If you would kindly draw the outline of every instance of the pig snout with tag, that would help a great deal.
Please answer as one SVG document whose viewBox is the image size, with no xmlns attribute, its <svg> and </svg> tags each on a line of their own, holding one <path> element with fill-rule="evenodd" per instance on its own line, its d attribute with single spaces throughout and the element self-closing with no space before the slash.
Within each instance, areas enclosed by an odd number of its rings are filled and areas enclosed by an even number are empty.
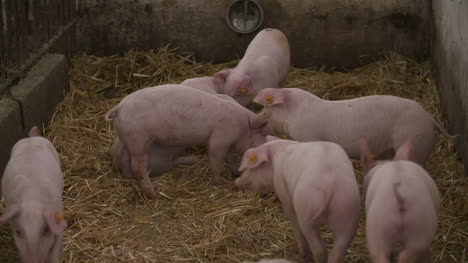
<svg viewBox="0 0 468 263">
<path fill-rule="evenodd" d="M 169 84 L 139 90 L 127 96 L 116 106 L 106 113 L 105 120 L 112 121 L 118 136 L 129 152 L 131 161 L 130 170 L 137 179 L 144 193 L 150 198 L 156 198 L 156 193 L 147 175 L 148 153 L 152 144 L 175 147 L 208 146 L 209 159 L 215 182 L 220 182 L 225 160 L 233 172 L 237 173 L 238 166 L 235 162 L 234 152 L 242 153 L 248 148 L 260 145 L 265 142 L 265 137 L 260 132 L 265 123 L 258 119 L 255 114 L 235 102 L 225 98 L 195 89 L 188 89 L 184 86 Z"/>
<path fill-rule="evenodd" d="M 438 129 L 445 135 L 451 138 L 432 117 L 417 102 L 407 99 L 394 96 L 380 95 L 363 97 L 355 99 L 332 101 L 322 99 L 304 90 L 292 88 L 284 89 L 264 89 L 255 97 L 254 101 L 264 106 L 264 110 L 258 114 L 268 123 L 265 131 L 276 136 L 285 135 L 294 140 L 301 141 L 328 141 L 336 143 L 343 147 L 351 159 L 360 159 L 359 140 L 361 135 L 365 134 L 369 141 L 370 149 L 378 156 L 390 155 L 390 160 L 399 147 L 409 139 L 413 146 L 409 159 L 425 166 L 434 145 L 434 128 Z"/>
<path fill-rule="evenodd" d="M 62 248 L 63 233 L 67 225 L 63 215 L 62 199 L 63 183 L 63 177 L 60 166 L 60 161 L 57 151 L 50 141 L 40 136 L 37 128 L 33 127 L 29 133 L 29 137 L 22 139 L 15 144 L 12 150 L 10 159 L 5 169 L 2 179 L 2 194 L 5 200 L 6 209 L 0 218 L 0 224 L 9 223 L 11 227 L 15 243 L 19 251 L 22 261 L 26 263 L 60 263 L 60 252 Z"/>
<path fill-rule="evenodd" d="M 431 262 L 430 247 L 437 228 L 437 216 L 440 205 L 440 194 L 434 181 L 424 168 L 418 164 L 408 160 L 412 145 L 410 141 L 402 145 L 398 150 L 393 161 L 376 161 L 371 153 L 366 139 L 360 139 L 361 150 L 361 158 L 363 165 L 365 177 L 363 186 L 365 194 L 366 222 L 366 231 L 369 251 L 373 262 L 390 262 L 392 253 L 396 251 L 398 245 L 401 245 L 398 257 L 398 262 Z"/>
<path fill-rule="evenodd" d="M 288 40 L 282 32 L 276 29 L 269 28 L 260 31 L 250 43 L 243 57 L 237 66 L 231 69 L 225 69 L 213 75 L 214 79 L 218 86 L 223 87 L 223 93 L 231 96 L 243 106 L 247 106 L 252 103 L 252 100 L 259 91 L 266 88 L 279 88 L 283 86 L 286 80 L 290 64 L 290 50 Z"/>
<path fill-rule="evenodd" d="M 258 147 L 247 150 L 243 156 L 240 169 L 243 173 L 235 182 L 238 187 L 244 191 L 266 192 L 273 191 L 278 195 L 284 211 L 292 226 L 296 236 L 299 248 L 305 262 L 309 262 L 314 258 L 316 262 L 343 262 L 347 251 L 356 233 L 358 225 L 360 212 L 360 196 L 352 164 L 345 152 L 339 145 L 328 142 L 313 142 L 301 143 L 288 140 L 282 140 L 268 135 L 266 143 Z M 320 234 L 320 224 L 328 224 L 335 236 L 334 244 L 329 256 L 327 254 L 325 243 Z"/>
</svg>

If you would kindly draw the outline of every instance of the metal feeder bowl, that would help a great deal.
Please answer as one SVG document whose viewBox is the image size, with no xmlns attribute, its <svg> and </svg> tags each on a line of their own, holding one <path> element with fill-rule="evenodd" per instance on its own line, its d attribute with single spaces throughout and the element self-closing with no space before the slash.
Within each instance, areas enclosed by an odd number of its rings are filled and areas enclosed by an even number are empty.
<svg viewBox="0 0 468 263">
<path fill-rule="evenodd" d="M 249 33 L 254 31 L 259 28 L 263 20 L 263 11 L 260 5 L 254 0 L 237 0 L 229 6 L 226 13 L 226 17 L 227 23 L 230 27 L 233 30 L 240 33 Z"/>
</svg>

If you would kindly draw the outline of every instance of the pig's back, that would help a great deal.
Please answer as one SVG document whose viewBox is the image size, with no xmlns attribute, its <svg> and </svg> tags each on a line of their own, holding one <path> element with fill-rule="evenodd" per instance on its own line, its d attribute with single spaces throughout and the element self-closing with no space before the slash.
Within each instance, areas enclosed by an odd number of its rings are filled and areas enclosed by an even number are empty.
<svg viewBox="0 0 468 263">
<path fill-rule="evenodd" d="M 121 107 L 117 115 L 117 119 L 114 125 L 119 125 L 130 133 L 136 127 L 146 132 L 151 136 L 156 136 L 155 140 L 163 144 L 167 143 L 173 145 L 189 145 L 203 144 L 214 129 L 225 126 L 228 132 L 237 132 L 248 124 L 248 117 L 249 111 L 241 106 L 223 98 L 199 90 L 178 85 L 163 85 L 155 87 L 143 89 L 127 96 L 121 103 Z"/>
<path fill-rule="evenodd" d="M 217 88 L 214 82 L 213 81 L 213 77 L 202 77 L 200 78 L 194 78 L 188 79 L 183 81 L 180 85 L 184 85 L 189 87 L 203 91 L 208 93 L 215 94 L 217 93 Z"/>
<path fill-rule="evenodd" d="M 281 55 L 281 60 L 286 60 L 289 68 L 290 50 L 288 41 L 285 35 L 281 31 L 274 29 L 269 28 L 263 30 L 258 33 L 249 45 L 245 52 L 243 60 L 249 60 L 253 58 L 257 58 L 263 56 L 277 56 Z"/>
<path fill-rule="evenodd" d="M 53 200 L 60 198 L 63 187 L 63 176 L 61 171 L 59 158 L 55 148 L 50 141 L 42 137 L 32 137 L 19 140 L 12 149 L 11 157 L 5 169 L 4 175 L 2 179 L 2 192 L 6 199 L 29 198 L 43 198 Z"/>
<path fill-rule="evenodd" d="M 223 108 L 223 104 L 224 100 L 203 91 L 195 89 L 189 89 L 185 86 L 179 85 L 162 85 L 157 87 L 146 88 L 133 93 L 124 98 L 121 103 L 126 105 L 118 112 L 119 118 L 131 119 L 132 118 L 139 118 L 140 115 L 144 115 L 150 112 L 158 118 L 170 117 L 187 121 L 206 121 L 211 118 L 216 118 L 219 109 Z M 225 107 L 229 111 L 229 106 Z M 189 117 L 193 119 L 184 119 Z"/>
<path fill-rule="evenodd" d="M 344 148 L 351 158 L 360 158 L 360 151 L 358 140 L 361 136 L 366 136 L 373 150 L 378 150 L 387 149 L 393 146 L 391 134 L 394 130 L 401 126 L 401 119 L 412 119 L 412 125 L 432 125 L 430 117 L 417 102 L 410 100 L 393 96 L 383 95 L 377 95 L 347 100 L 333 101 L 320 100 L 322 101 L 311 100 L 310 104 L 306 103 L 299 108 L 300 112 L 296 113 L 296 119 L 293 123 L 294 127 L 291 129 L 296 132 L 295 139 L 300 141 L 317 140 L 331 141 L 340 145 Z M 315 132 L 304 132 L 313 130 Z M 415 122 L 421 122 L 417 124 Z"/>
<path fill-rule="evenodd" d="M 353 167 L 351 162 L 344 150 L 337 144 L 330 142 L 307 142 L 305 143 L 299 143 L 286 146 L 284 151 L 281 152 L 275 160 L 280 160 L 277 166 L 275 163 L 275 170 L 278 169 L 283 174 L 287 176 L 288 186 L 293 190 L 299 184 L 307 182 L 316 182 L 326 188 L 334 184 L 335 181 L 338 180 L 352 184 L 356 184 Z"/>
</svg>

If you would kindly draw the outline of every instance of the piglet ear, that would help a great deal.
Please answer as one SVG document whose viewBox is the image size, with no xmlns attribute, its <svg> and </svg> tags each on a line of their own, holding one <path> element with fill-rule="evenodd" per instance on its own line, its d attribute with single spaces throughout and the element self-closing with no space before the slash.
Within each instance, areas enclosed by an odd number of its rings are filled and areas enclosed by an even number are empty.
<svg viewBox="0 0 468 263">
<path fill-rule="evenodd" d="M 364 169 L 363 169 L 365 174 L 375 166 L 375 160 L 376 156 L 370 153 L 369 147 L 368 144 L 368 139 L 365 137 L 361 137 L 359 140 L 360 147 L 361 153 L 361 161 Z"/>
<path fill-rule="evenodd" d="M 29 132 L 28 135 L 30 137 L 36 136 L 40 136 L 40 133 L 37 127 L 38 126 L 33 126 Z"/>
<path fill-rule="evenodd" d="M 399 147 L 395 155 L 394 160 L 410 160 L 410 153 L 412 146 L 412 144 L 410 140 L 409 140 Z"/>
<path fill-rule="evenodd" d="M 7 206 L 2 216 L 0 216 L 0 224 L 4 224 L 8 222 L 20 214 L 20 210 L 18 206 L 16 205 L 9 205 L 11 206 Z"/>
<path fill-rule="evenodd" d="M 244 74 L 237 80 L 237 81 L 231 91 L 231 96 L 242 95 L 251 95 L 253 92 L 253 85 L 251 79 L 248 75 Z"/>
<path fill-rule="evenodd" d="M 245 170 L 246 169 L 252 169 L 257 167 L 261 165 L 261 164 L 269 161 L 268 151 L 268 147 L 260 147 L 256 148 L 250 149 L 244 153 L 239 171 L 241 172 Z"/>
<path fill-rule="evenodd" d="M 263 90 L 254 98 L 254 102 L 258 104 L 260 104 L 264 106 L 269 106 L 280 105 L 284 103 L 287 97 L 287 91 L 283 89 L 278 89 L 268 88 Z"/>
<path fill-rule="evenodd" d="M 49 227 L 52 232 L 57 235 L 61 235 L 64 231 L 67 226 L 66 220 L 65 220 L 62 212 L 52 207 L 47 207 L 44 212 L 44 216 Z"/>
<path fill-rule="evenodd" d="M 225 69 L 223 70 L 218 72 L 213 75 L 213 80 L 212 80 L 216 87 L 219 92 L 219 93 L 223 93 L 224 88 L 227 78 L 231 72 L 233 70 L 231 69 Z"/>
<path fill-rule="evenodd" d="M 269 135 L 267 136 L 266 137 L 266 141 L 269 142 L 277 140 L 281 140 L 281 139 L 275 136 Z"/>
</svg>

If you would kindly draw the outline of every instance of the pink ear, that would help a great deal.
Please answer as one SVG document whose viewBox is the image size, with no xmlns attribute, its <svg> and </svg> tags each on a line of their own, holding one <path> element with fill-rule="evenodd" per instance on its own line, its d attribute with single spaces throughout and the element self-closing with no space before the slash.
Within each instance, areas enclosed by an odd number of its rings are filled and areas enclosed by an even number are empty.
<svg viewBox="0 0 468 263">
<path fill-rule="evenodd" d="M 412 144 L 410 140 L 409 140 L 399 147 L 395 155 L 394 160 L 410 160 L 410 153 L 412 146 Z"/>
<path fill-rule="evenodd" d="M 232 69 L 225 69 L 223 70 L 218 72 L 213 75 L 213 81 L 215 85 L 220 92 L 218 93 L 223 93 L 224 88 L 228 75 L 231 73 Z"/>
<path fill-rule="evenodd" d="M 368 145 L 368 139 L 365 137 L 361 137 L 359 140 L 360 147 L 361 153 L 361 161 L 364 169 L 364 173 L 367 173 L 374 165 L 375 167 L 375 156 L 371 154 Z"/>
<path fill-rule="evenodd" d="M 277 140 L 282 140 L 280 138 L 273 136 L 270 135 L 266 136 L 267 143 L 268 142 L 269 142 Z"/>
<path fill-rule="evenodd" d="M 52 206 L 46 208 L 44 212 L 44 216 L 49 227 L 52 232 L 57 235 L 61 235 L 67 226 L 66 220 L 65 220 L 61 211 L 59 211 Z"/>
<path fill-rule="evenodd" d="M 36 136 L 40 136 L 39 130 L 38 130 L 37 126 L 33 126 L 29 132 L 28 135 L 30 137 Z"/>
<path fill-rule="evenodd" d="M 269 161 L 268 151 L 268 147 L 260 147 L 256 148 L 253 148 L 246 151 L 243 156 L 241 165 L 239 169 L 240 173 L 246 169 L 251 169 L 255 168 L 259 166 L 263 163 Z"/>
<path fill-rule="evenodd" d="M 10 205 L 12 206 L 7 206 L 5 210 L 3 215 L 0 218 L 0 224 L 4 224 L 8 222 L 15 217 L 19 215 L 20 211 L 19 207 L 16 205 Z"/>
<path fill-rule="evenodd" d="M 260 104 L 264 106 L 270 106 L 279 105 L 284 103 L 287 97 L 287 90 L 283 89 L 269 88 L 263 90 L 255 97 L 253 101 L 258 104 Z"/>
<path fill-rule="evenodd" d="M 243 95 L 251 95 L 253 92 L 253 87 L 251 79 L 248 75 L 244 74 L 240 77 L 240 79 L 236 81 L 230 95 L 232 96 Z"/>
</svg>

